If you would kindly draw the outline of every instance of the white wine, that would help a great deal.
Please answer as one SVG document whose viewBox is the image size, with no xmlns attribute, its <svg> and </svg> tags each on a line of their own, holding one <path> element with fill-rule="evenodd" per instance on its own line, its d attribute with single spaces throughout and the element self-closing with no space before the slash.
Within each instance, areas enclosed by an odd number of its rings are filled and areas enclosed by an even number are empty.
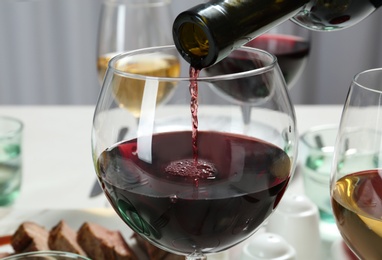
<svg viewBox="0 0 382 260">
<path fill-rule="evenodd" d="M 332 205 L 334 214 L 337 220 L 337 225 L 345 240 L 356 254 L 363 259 L 381 259 L 382 253 L 382 249 L 381 245 L 382 241 L 382 205 L 381 194 L 382 181 L 379 170 L 370 170 L 350 174 L 343 177 L 336 182 L 332 197 Z"/>
<path fill-rule="evenodd" d="M 108 64 L 111 58 L 120 53 L 109 53 L 99 57 L 97 61 L 97 66 L 98 78 L 101 85 L 102 85 L 103 80 L 108 66 Z"/>
<path fill-rule="evenodd" d="M 180 64 L 179 59 L 175 56 L 167 54 L 156 53 L 154 54 L 137 56 L 130 59 L 122 59 L 121 62 L 115 64 L 116 69 L 120 71 L 147 76 L 160 77 L 178 77 L 180 73 Z M 144 79 L 132 78 L 124 76 L 119 74 L 115 74 L 112 80 L 113 92 L 118 105 L 125 108 L 131 112 L 135 117 L 139 118 L 141 108 L 144 89 L 146 83 Z M 159 82 L 158 91 L 156 101 L 156 105 L 163 103 L 173 92 L 176 86 L 174 82 L 167 81 Z M 112 53 L 103 56 L 98 59 L 98 68 L 99 78 L 103 79 L 109 60 L 117 53 Z"/>
</svg>

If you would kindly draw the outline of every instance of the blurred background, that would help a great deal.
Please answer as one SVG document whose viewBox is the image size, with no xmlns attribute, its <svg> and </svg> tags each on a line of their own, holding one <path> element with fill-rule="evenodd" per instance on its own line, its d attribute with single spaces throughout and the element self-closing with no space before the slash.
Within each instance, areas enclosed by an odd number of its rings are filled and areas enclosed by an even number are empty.
<svg viewBox="0 0 382 260">
<path fill-rule="evenodd" d="M 102 0 L 0 0 L 0 105 L 49 105 L 53 104 L 72 105 L 91 105 L 96 103 L 99 90 L 96 66 L 97 32 Z M 311 54 L 305 72 L 290 92 L 294 104 L 342 104 L 345 100 L 348 88 L 353 76 L 360 71 L 376 67 L 382 67 L 382 7 L 380 9 L 360 23 L 350 28 L 337 32 L 312 32 Z M 201 2 L 201 0 L 173 0 L 171 5 L 174 18 L 176 14 L 185 9 Z"/>
</svg>

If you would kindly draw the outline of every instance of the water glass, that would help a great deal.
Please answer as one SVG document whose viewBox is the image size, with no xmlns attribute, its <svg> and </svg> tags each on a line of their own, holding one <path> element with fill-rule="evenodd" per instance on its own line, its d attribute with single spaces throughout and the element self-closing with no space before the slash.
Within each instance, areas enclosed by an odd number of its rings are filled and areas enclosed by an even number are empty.
<svg viewBox="0 0 382 260">
<path fill-rule="evenodd" d="M 19 194 L 21 184 L 22 174 L 22 141 L 23 123 L 19 120 L 15 118 L 4 116 L 0 116 L 0 206 L 4 206 L 12 203 Z"/>
<path fill-rule="evenodd" d="M 338 128 L 336 125 L 323 125 L 319 126 L 316 126 L 303 133 L 300 139 L 300 154 L 301 168 L 303 176 L 305 193 L 311 201 L 315 203 L 318 206 L 321 220 L 328 222 L 334 222 L 330 201 L 330 195 L 329 188 L 331 164 L 332 164 L 334 146 Z"/>
</svg>

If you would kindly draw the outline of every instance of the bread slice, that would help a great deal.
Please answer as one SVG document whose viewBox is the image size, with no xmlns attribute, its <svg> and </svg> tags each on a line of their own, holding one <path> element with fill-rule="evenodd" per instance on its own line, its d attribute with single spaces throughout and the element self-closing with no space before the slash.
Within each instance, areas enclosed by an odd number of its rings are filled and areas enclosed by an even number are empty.
<svg viewBox="0 0 382 260">
<path fill-rule="evenodd" d="M 16 231 L 12 236 L 11 240 L 11 244 L 16 253 L 34 251 L 49 250 L 48 242 L 49 232 L 43 227 L 33 222 L 25 222 L 20 225 Z"/>
<path fill-rule="evenodd" d="M 128 245 L 119 231 L 115 231 L 109 230 L 104 227 L 94 223 L 87 222 L 82 225 L 78 231 L 77 240 L 79 244 L 90 258 L 100 260 L 136 260 L 138 259 L 134 252 Z"/>
<path fill-rule="evenodd" d="M 77 232 L 72 229 L 65 221 L 61 220 L 57 225 L 52 228 L 49 234 L 48 243 L 50 249 L 52 250 L 56 250 L 61 251 L 70 252 L 81 255 L 86 255 L 85 251 L 81 248 L 77 241 Z"/>
<path fill-rule="evenodd" d="M 132 236 L 137 242 L 137 243 L 142 250 L 147 254 L 150 260 L 184 260 L 185 257 L 168 252 L 157 247 L 141 237 L 141 236 L 136 233 L 135 232 Z"/>
<path fill-rule="evenodd" d="M 6 252 L 0 252 L 0 259 L 10 256 L 11 256 L 11 254 Z"/>
</svg>

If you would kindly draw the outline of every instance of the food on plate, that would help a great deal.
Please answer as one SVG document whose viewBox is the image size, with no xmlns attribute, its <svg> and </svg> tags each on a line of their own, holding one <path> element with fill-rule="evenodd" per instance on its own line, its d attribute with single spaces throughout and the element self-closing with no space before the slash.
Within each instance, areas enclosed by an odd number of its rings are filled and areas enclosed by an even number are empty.
<svg viewBox="0 0 382 260">
<path fill-rule="evenodd" d="M 36 223 L 28 221 L 20 224 L 15 233 L 10 236 L 4 236 L 5 244 L 3 240 L 0 245 L 10 244 L 15 252 L 4 253 L 0 252 L 0 259 L 15 253 L 20 253 L 33 251 L 52 250 L 71 252 L 76 254 L 83 255 L 95 260 L 136 260 L 140 259 L 137 255 L 133 248 L 126 241 L 120 231 L 110 230 L 102 226 L 95 223 L 87 222 L 83 223 L 77 231 L 71 228 L 65 221 L 62 220 L 50 230 Z M 167 252 L 151 244 L 147 241 L 139 236 L 138 234 L 134 233 L 131 238 L 135 240 L 140 249 L 146 254 L 149 260 L 179 260 L 184 259 L 184 257 Z"/>
<path fill-rule="evenodd" d="M 80 245 L 85 251 L 90 258 L 95 259 L 100 259 L 111 260 L 115 259 L 128 260 L 132 259 L 133 260 L 138 259 L 134 252 L 128 245 L 119 231 L 112 231 L 94 223 L 84 223 L 80 228 L 78 232 L 77 240 Z"/>
<path fill-rule="evenodd" d="M 83 255 L 88 256 L 85 252 L 81 247 L 77 241 L 77 232 L 70 227 L 66 222 L 61 220 L 57 225 L 52 228 L 49 234 L 48 244 L 50 249 L 52 250 L 56 250 L 70 252 L 81 255 Z"/>
<path fill-rule="evenodd" d="M 43 227 L 33 222 L 23 222 L 18 228 L 11 238 L 11 244 L 16 253 L 27 252 L 34 251 L 49 250 L 48 242 L 49 232 Z"/>
<path fill-rule="evenodd" d="M 141 249 L 146 252 L 149 257 L 150 260 L 159 260 L 157 259 L 166 260 L 184 260 L 184 256 L 168 253 L 168 252 L 161 249 L 151 244 L 151 243 L 144 239 L 136 233 L 134 233 L 132 237 L 136 240 Z"/>
</svg>

